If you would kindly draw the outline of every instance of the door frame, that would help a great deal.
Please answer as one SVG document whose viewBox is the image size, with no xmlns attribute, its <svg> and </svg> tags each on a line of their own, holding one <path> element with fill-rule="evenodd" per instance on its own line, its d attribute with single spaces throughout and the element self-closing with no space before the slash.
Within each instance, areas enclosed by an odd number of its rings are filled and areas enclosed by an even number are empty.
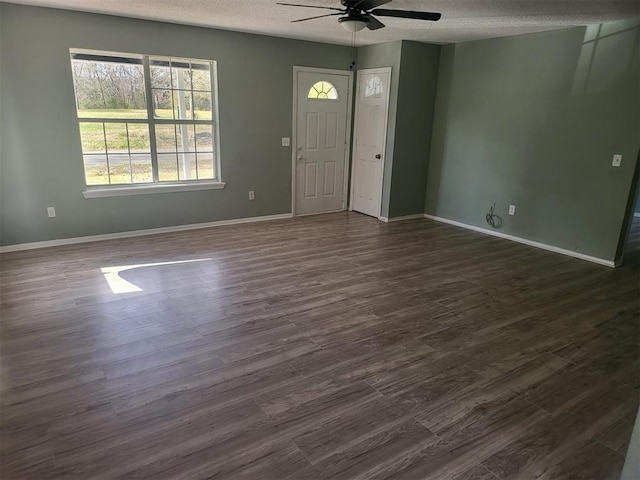
<svg viewBox="0 0 640 480">
<path fill-rule="evenodd" d="M 383 67 L 367 69 L 361 69 L 357 70 L 357 77 L 355 93 L 355 102 L 354 100 L 355 109 L 353 133 L 353 148 L 351 161 L 350 180 L 349 210 L 353 212 L 353 202 L 355 186 L 355 161 L 357 141 L 357 117 L 360 88 L 359 77 L 362 74 L 389 73 L 389 84 L 387 87 L 385 95 L 386 99 L 385 134 L 382 143 L 382 152 L 383 158 L 379 188 L 379 200 L 377 218 L 382 220 L 381 213 L 384 179 L 386 172 L 386 149 L 388 133 L 389 109 L 391 80 L 392 72 L 392 67 Z"/>
<path fill-rule="evenodd" d="M 301 72 L 323 74 L 344 75 L 348 77 L 347 99 L 346 137 L 344 160 L 343 197 L 342 210 L 347 210 L 348 175 L 351 145 L 353 90 L 353 71 L 300 66 L 293 66 L 293 100 L 292 123 L 291 151 L 292 171 L 292 191 L 291 208 L 292 216 L 296 216 L 296 176 L 297 154 L 297 139 L 298 73 Z M 305 215 L 316 215 L 314 213 Z"/>
</svg>

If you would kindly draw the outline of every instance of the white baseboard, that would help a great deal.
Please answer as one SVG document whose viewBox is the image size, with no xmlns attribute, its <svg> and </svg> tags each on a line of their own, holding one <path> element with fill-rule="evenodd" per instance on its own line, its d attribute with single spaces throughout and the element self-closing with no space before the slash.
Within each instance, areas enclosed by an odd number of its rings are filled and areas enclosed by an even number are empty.
<svg viewBox="0 0 640 480">
<path fill-rule="evenodd" d="M 176 232 L 230 225 L 285 219 L 292 218 L 291 213 L 283 214 L 233 219 L 202 223 L 156 228 L 96 235 L 52 240 L 4 246 L 0 246 L 0 253 L 7 253 L 11 252 L 44 248 L 100 241 L 150 235 Z"/>
<path fill-rule="evenodd" d="M 565 255 L 602 265 L 612 268 L 616 267 L 615 262 L 599 258 L 564 249 L 550 245 L 499 232 L 494 230 L 491 230 L 440 217 L 424 214 L 424 218 L 456 226 L 477 232 L 524 244 L 530 246 Z"/>
<path fill-rule="evenodd" d="M 401 221 L 405 220 L 418 219 L 424 218 L 424 214 L 411 214 L 413 215 L 409 215 L 387 218 L 389 217 L 378 217 L 378 219 L 386 223 L 391 222 Z"/>
</svg>

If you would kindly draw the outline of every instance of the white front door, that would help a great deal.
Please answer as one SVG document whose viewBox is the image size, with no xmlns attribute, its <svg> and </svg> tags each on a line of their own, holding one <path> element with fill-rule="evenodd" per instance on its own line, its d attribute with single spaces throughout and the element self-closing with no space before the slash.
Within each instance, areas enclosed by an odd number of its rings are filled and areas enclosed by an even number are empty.
<svg viewBox="0 0 640 480">
<path fill-rule="evenodd" d="M 359 70 L 356 102 L 354 148 L 352 170 L 352 201 L 351 208 L 356 211 L 376 217 L 380 216 L 386 139 L 391 67 L 379 69 Z"/>
<path fill-rule="evenodd" d="M 345 170 L 347 147 L 347 131 L 350 96 L 350 71 L 343 74 L 315 71 L 296 71 L 297 92 L 296 103 L 296 133 L 294 141 L 295 182 L 294 205 L 294 214 L 310 214 L 343 210 L 345 206 Z"/>
</svg>

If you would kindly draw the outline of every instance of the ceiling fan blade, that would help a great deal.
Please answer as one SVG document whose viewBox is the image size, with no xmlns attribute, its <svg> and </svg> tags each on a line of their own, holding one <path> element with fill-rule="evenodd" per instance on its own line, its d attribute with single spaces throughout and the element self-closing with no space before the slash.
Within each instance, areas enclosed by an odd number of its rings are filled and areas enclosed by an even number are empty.
<svg viewBox="0 0 640 480">
<path fill-rule="evenodd" d="M 377 30 L 385 27 L 385 25 L 377 19 L 371 15 L 365 14 L 364 16 L 368 19 L 367 28 L 370 30 Z"/>
<path fill-rule="evenodd" d="M 344 13 L 340 12 L 339 13 L 335 13 L 322 15 L 305 18 L 291 21 L 291 23 L 296 23 L 315 19 L 333 16 L 341 15 Z"/>
<path fill-rule="evenodd" d="M 391 2 L 393 0 L 356 0 L 351 7 L 356 8 L 367 11 L 373 9 L 377 7 Z"/>
<path fill-rule="evenodd" d="M 279 5 L 292 6 L 310 8 L 322 9 L 326 9 L 333 10 L 341 12 L 345 12 L 345 10 L 337 8 L 331 7 L 319 6 L 305 5 L 301 4 L 285 3 L 277 2 L 275 3 Z"/>
<path fill-rule="evenodd" d="M 370 13 L 379 16 L 395 17 L 421 20 L 438 21 L 441 17 L 441 13 L 432 12 L 414 11 L 400 10 L 380 9 L 376 9 L 368 13 Z"/>
</svg>

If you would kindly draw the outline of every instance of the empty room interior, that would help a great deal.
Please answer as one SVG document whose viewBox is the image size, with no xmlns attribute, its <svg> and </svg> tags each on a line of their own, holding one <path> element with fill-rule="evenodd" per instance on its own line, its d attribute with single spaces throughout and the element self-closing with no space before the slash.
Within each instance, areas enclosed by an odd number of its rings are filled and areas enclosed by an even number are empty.
<svg viewBox="0 0 640 480">
<path fill-rule="evenodd" d="M 518 0 L 136 0 L 0 0 L 0 479 L 179 479 L 640 480 L 640 4 L 635 0 Z"/>
</svg>

